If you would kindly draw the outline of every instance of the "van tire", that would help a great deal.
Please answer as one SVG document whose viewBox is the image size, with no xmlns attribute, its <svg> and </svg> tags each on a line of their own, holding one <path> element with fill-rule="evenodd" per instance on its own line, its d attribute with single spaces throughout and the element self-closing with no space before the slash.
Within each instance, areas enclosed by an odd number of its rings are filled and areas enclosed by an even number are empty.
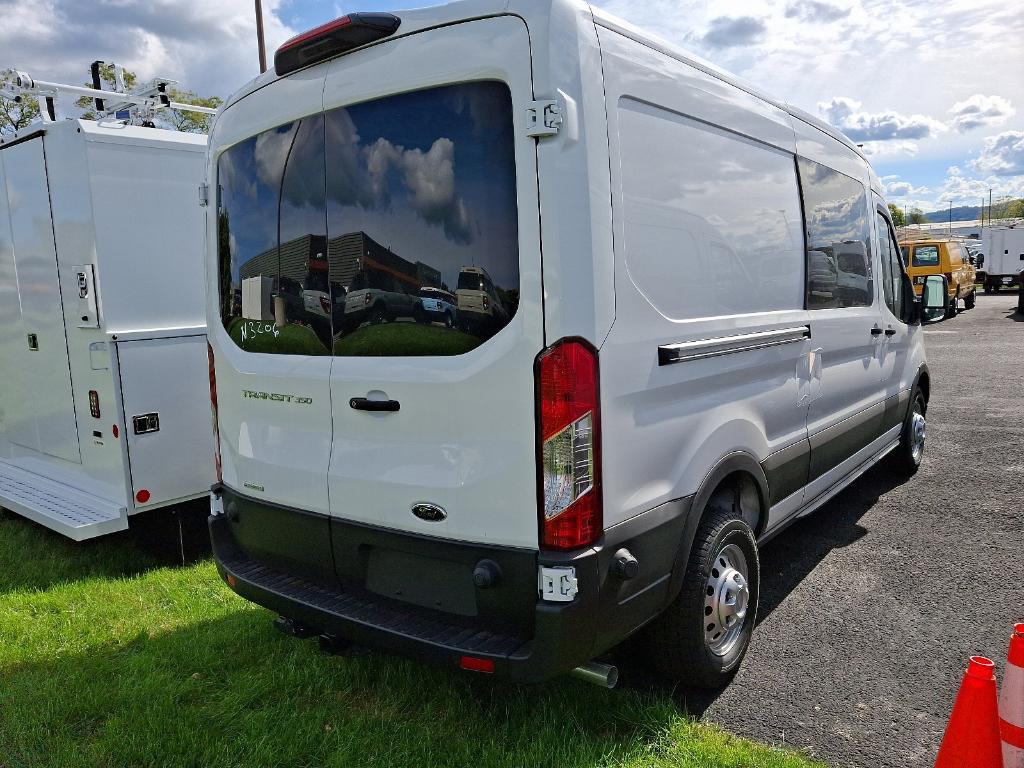
<svg viewBox="0 0 1024 768">
<path fill-rule="evenodd" d="M 918 413 L 924 418 L 927 412 L 927 402 L 920 388 L 916 386 L 912 393 L 898 446 L 888 456 L 891 471 L 903 477 L 909 477 L 916 473 L 922 463 L 926 437 L 922 434 L 919 439 L 919 450 L 914 450 L 918 440 L 914 435 L 915 425 L 914 413 Z"/>
<path fill-rule="evenodd" d="M 976 289 L 970 292 L 964 299 L 964 306 L 966 310 L 970 310 L 975 307 L 976 297 Z"/>
<path fill-rule="evenodd" d="M 945 314 L 945 319 L 951 319 L 955 317 L 957 313 L 958 300 L 955 294 L 948 302 Z"/>
<path fill-rule="evenodd" d="M 664 612 L 645 631 L 653 665 L 662 673 L 696 688 L 718 689 L 728 684 L 738 669 L 748 646 L 756 618 L 759 590 L 759 559 L 755 537 L 749 526 L 732 509 L 710 508 L 701 521 L 694 539 L 680 592 Z M 736 547 L 745 557 L 747 596 L 746 612 L 739 632 L 726 652 L 716 654 L 706 641 L 707 615 L 712 609 L 706 605 L 717 558 L 728 547 Z"/>
</svg>

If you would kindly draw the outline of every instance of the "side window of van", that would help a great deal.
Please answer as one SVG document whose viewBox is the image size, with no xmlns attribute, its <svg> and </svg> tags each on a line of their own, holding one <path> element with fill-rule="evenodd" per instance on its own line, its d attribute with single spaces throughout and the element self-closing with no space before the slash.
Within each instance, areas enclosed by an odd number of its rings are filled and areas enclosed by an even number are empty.
<svg viewBox="0 0 1024 768">
<path fill-rule="evenodd" d="M 892 314 L 897 318 L 902 318 L 902 310 L 903 296 L 902 291 L 904 270 L 900 257 L 889 223 L 882 214 L 876 213 L 881 261 L 884 299 Z"/>
<path fill-rule="evenodd" d="M 623 98 L 619 105 L 619 136 L 625 261 L 630 279 L 656 311 L 673 320 L 803 308 L 803 248 L 798 184 L 792 155 L 767 145 L 719 130 L 665 109 Z"/>
<path fill-rule="evenodd" d="M 830 309 L 853 306 L 871 306 L 873 292 L 870 243 L 871 232 L 867 209 L 867 197 L 863 184 L 847 175 L 805 158 L 797 158 L 804 200 L 804 217 L 807 229 L 807 309 Z"/>
<path fill-rule="evenodd" d="M 324 211 L 323 117 L 313 116 L 266 131 L 226 150 L 218 159 L 218 240 L 221 316 L 225 328 L 236 344 L 249 351 L 280 354 L 329 355 L 332 332 L 332 301 Z"/>
<path fill-rule="evenodd" d="M 861 182 L 816 162 L 800 157 L 798 161 L 807 236 L 807 262 L 806 301 L 808 309 L 824 309 L 845 307 L 870 306 L 873 302 L 873 290 L 870 247 L 871 233 L 866 191 Z"/>
</svg>

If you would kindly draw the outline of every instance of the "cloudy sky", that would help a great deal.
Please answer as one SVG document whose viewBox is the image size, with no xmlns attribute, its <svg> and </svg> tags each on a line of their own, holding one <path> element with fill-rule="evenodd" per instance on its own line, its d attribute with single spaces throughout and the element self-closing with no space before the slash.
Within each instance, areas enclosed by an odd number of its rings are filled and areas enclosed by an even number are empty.
<svg viewBox="0 0 1024 768">
<path fill-rule="evenodd" d="M 953 204 L 978 204 L 991 187 L 994 195 L 1024 195 L 1024 38 L 1024 14 L 1017 3 L 995 0 L 606 0 L 603 7 L 732 71 L 765 90 L 835 124 L 866 148 L 894 203 L 934 210 Z M 146 77 L 156 75 L 177 79 L 184 87 L 225 96 L 256 73 L 252 0 L 0 0 L 0 49 L 4 67 L 17 67 L 45 80 L 85 81 L 89 62 L 96 58 L 121 63 Z M 425 4 L 421 2 L 369 0 L 356 4 L 322 0 L 263 0 L 269 50 L 289 36 L 351 10 L 393 10 Z"/>
</svg>

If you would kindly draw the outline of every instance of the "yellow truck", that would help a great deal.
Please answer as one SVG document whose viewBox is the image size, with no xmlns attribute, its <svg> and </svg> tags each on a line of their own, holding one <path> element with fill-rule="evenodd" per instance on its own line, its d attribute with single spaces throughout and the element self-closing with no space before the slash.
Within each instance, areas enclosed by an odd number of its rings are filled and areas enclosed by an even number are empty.
<svg viewBox="0 0 1024 768">
<path fill-rule="evenodd" d="M 940 275 L 945 278 L 948 298 L 946 314 L 947 319 L 956 315 L 959 300 L 963 300 L 965 309 L 971 309 L 975 306 L 976 292 L 976 270 L 971 258 L 961 243 L 954 239 L 938 239 L 906 241 L 900 243 L 901 250 L 916 293 L 920 297 L 927 275 Z"/>
</svg>

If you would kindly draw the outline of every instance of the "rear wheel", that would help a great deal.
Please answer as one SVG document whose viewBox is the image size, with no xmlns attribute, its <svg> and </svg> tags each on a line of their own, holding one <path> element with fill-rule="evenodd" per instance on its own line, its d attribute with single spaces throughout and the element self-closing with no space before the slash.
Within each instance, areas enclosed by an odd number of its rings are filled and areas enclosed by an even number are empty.
<svg viewBox="0 0 1024 768">
<path fill-rule="evenodd" d="M 719 688 L 727 684 L 735 674 L 748 647 L 757 612 L 759 589 L 759 559 L 754 533 L 738 512 L 725 505 L 710 506 L 699 527 L 692 546 L 682 588 L 674 601 L 647 631 L 653 663 L 660 671 L 695 687 Z"/>
</svg>

